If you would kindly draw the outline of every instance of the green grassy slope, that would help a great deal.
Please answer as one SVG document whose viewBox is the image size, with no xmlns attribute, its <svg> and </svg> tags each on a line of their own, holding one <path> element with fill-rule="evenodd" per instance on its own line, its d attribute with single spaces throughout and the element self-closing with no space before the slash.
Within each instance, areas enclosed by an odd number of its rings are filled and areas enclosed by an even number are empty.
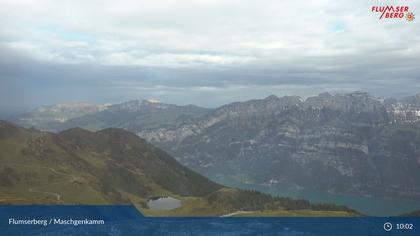
<svg viewBox="0 0 420 236">
<path fill-rule="evenodd" d="M 240 211 L 251 211 L 258 215 L 288 215 L 298 212 L 310 215 L 352 215 L 356 213 L 346 208 L 328 205 L 314 205 L 302 200 L 298 201 L 285 198 L 275 198 L 261 193 L 224 187 L 184 167 L 163 151 L 154 147 L 135 135 L 120 129 L 111 128 L 96 132 L 92 132 L 78 128 L 67 130 L 57 134 L 22 128 L 10 123 L 0 121 L 0 203 L 55 203 L 78 204 L 99 204 L 132 203 L 146 215 L 222 215 Z M 182 207 L 169 211 L 156 211 L 147 208 L 147 199 L 156 196 L 171 196 L 181 200 Z"/>
</svg>

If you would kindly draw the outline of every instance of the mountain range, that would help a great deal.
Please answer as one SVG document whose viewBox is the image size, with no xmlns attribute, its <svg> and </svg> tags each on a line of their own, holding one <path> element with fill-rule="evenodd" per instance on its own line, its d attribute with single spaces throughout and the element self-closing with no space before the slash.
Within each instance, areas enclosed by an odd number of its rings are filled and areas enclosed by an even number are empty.
<svg viewBox="0 0 420 236">
<path fill-rule="evenodd" d="M 363 92 L 355 92 L 346 94 L 336 94 L 324 93 L 304 99 L 297 96 L 289 96 L 279 97 L 272 95 L 262 99 L 231 103 L 214 109 L 209 109 L 192 106 L 180 106 L 147 101 L 135 101 L 109 106 L 104 110 L 71 118 L 57 125 L 46 126 L 48 131 L 58 131 L 72 127 L 82 127 L 93 131 L 109 127 L 122 128 L 134 133 L 169 153 L 185 166 L 213 179 L 220 175 L 234 178 L 240 181 L 268 185 L 307 188 L 334 192 L 420 199 L 420 95 L 413 96 L 397 100 L 377 98 Z M 17 118 L 16 122 L 26 126 L 31 125 L 37 127 L 36 123 L 28 124 Z"/>
<path fill-rule="evenodd" d="M 107 104 L 72 103 L 61 104 L 39 107 L 30 112 L 11 119 L 14 122 L 25 127 L 35 127 L 42 130 L 51 131 L 59 131 L 75 127 L 82 127 L 91 130 L 98 130 L 108 128 L 122 128 L 134 132 L 139 132 L 145 129 L 172 127 L 177 124 L 190 121 L 192 119 L 207 113 L 210 109 L 200 107 L 191 105 L 181 106 L 161 103 L 155 100 L 134 100 L 113 105 Z"/>
<path fill-rule="evenodd" d="M 123 129 L 111 128 L 93 132 L 79 128 L 73 128 L 57 133 L 53 133 L 23 128 L 7 121 L 0 121 L 0 203 L 25 203 L 36 204 L 40 203 L 69 204 L 111 204 L 132 203 L 146 215 L 221 215 L 236 212 L 255 212 L 255 214 L 294 215 L 355 215 L 354 211 L 346 208 L 332 205 L 315 205 L 303 200 L 293 200 L 286 198 L 279 198 L 253 191 L 247 191 L 226 187 L 213 182 L 183 166 L 165 152 L 153 146 L 137 136 Z M 161 197 L 171 197 L 179 200 L 183 204 L 176 209 L 164 211 L 149 208 L 147 201 Z"/>
</svg>

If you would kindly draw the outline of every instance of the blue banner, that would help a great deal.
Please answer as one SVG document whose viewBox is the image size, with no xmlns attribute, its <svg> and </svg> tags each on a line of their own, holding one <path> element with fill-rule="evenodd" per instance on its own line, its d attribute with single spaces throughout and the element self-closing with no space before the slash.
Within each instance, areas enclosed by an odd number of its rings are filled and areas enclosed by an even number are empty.
<svg viewBox="0 0 420 236">
<path fill-rule="evenodd" d="M 130 205 L 104 206 L 53 205 L 26 205 L 22 206 L 4 205 L 0 207 L 0 235 L 7 235 L 309 235 L 313 236 L 320 235 L 420 235 L 420 218 L 413 217 L 276 217 L 145 217 Z"/>
</svg>

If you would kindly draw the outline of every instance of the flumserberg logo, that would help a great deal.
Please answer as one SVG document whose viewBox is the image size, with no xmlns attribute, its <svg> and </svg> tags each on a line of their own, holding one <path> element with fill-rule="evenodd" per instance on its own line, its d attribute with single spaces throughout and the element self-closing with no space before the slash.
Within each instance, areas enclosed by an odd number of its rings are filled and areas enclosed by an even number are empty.
<svg viewBox="0 0 420 236">
<path fill-rule="evenodd" d="M 386 19 L 404 19 L 410 22 L 414 20 L 416 18 L 415 17 L 414 13 L 410 11 L 410 7 L 406 5 L 394 6 L 396 5 L 388 5 L 384 6 L 372 6 L 371 11 L 371 12 L 379 15 L 379 20 Z"/>
</svg>

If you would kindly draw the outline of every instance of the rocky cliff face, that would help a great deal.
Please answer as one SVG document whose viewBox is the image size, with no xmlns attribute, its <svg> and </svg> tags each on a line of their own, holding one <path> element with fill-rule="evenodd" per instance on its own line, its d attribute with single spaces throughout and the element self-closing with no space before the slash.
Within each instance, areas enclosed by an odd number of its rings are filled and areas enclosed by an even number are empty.
<svg viewBox="0 0 420 236">
<path fill-rule="evenodd" d="M 420 124 L 416 123 L 420 107 L 410 99 L 392 102 L 372 97 L 365 93 L 354 93 L 333 95 L 326 93 L 304 100 L 298 97 L 282 97 L 270 96 L 264 99 L 230 104 L 221 107 L 195 121 L 173 127 L 150 130 L 138 133 L 138 135 L 167 150 L 185 165 L 210 177 L 221 174 L 226 175 L 234 175 L 251 182 L 309 187 L 324 190 L 392 196 L 419 197 L 420 193 L 420 147 Z"/>
<path fill-rule="evenodd" d="M 387 100 L 385 104 L 387 108 L 388 114 L 389 112 L 391 122 L 396 123 L 411 123 L 420 121 L 420 94 L 417 94 L 417 95 L 405 98 L 400 101 L 395 100 L 391 99 Z"/>
<path fill-rule="evenodd" d="M 192 106 L 180 106 L 145 100 L 136 100 L 110 106 L 103 110 L 67 120 L 57 125 L 47 126 L 48 130 L 61 130 L 74 127 L 80 127 L 95 130 L 111 127 L 118 127 L 135 133 L 167 151 L 174 156 L 183 164 L 209 177 L 220 175 L 240 176 L 241 180 L 258 183 L 308 187 L 332 191 L 420 198 L 420 138 L 420 94 L 399 100 L 375 98 L 364 92 L 355 92 L 346 94 L 333 94 L 325 93 L 305 99 L 295 96 L 277 97 L 273 95 L 263 99 L 231 103 L 215 109 L 209 109 Z"/>
</svg>

